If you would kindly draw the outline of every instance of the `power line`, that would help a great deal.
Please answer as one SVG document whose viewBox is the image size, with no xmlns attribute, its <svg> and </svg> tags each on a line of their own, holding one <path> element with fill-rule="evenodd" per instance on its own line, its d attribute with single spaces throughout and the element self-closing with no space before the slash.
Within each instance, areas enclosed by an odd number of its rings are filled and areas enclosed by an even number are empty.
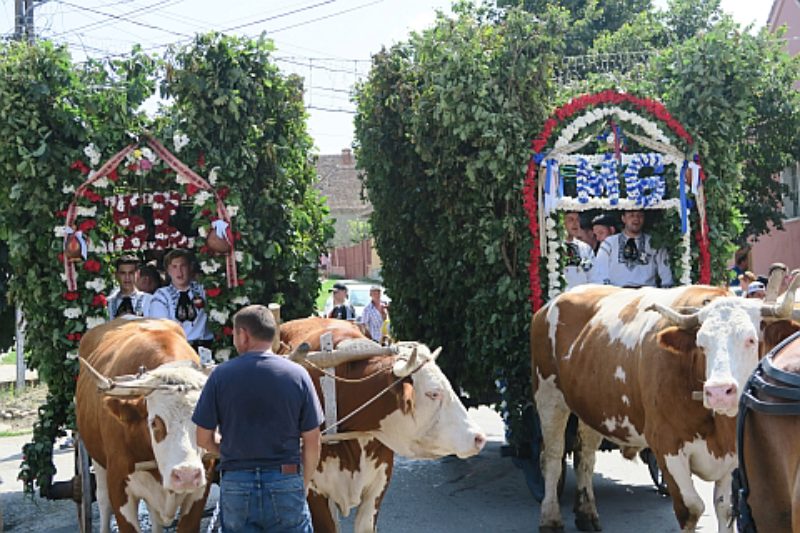
<svg viewBox="0 0 800 533">
<path fill-rule="evenodd" d="M 383 2 L 385 0 L 374 0 L 345 10 L 344 10 L 298 23 L 273 30 L 267 33 L 278 33 L 278 32 L 319 21 L 338 16 Z"/>
<path fill-rule="evenodd" d="M 321 107 L 313 105 L 306 105 L 307 110 L 308 109 L 326 112 L 339 113 L 352 114 L 356 114 L 356 111 L 352 110 L 349 110 L 341 108 L 331 108 Z"/>
<path fill-rule="evenodd" d="M 164 8 L 172 1 L 172 4 L 180 3 L 184 0 L 160 0 L 154 3 L 116 15 L 96 11 L 96 7 L 94 12 L 108 18 L 116 18 L 123 21 L 132 22 L 125 17 L 133 14 L 142 13 L 152 13 Z M 50 36 L 55 37 L 71 33 L 76 33 L 82 30 L 94 28 L 105 24 L 106 20 L 102 20 L 93 22 Z M 124 3 L 124 0 L 103 5 L 97 7 L 106 7 L 115 5 L 119 3 Z M 91 9 L 81 6 L 73 11 L 87 11 Z M 60 0 L 54 0 L 65 5 L 69 4 Z"/>
<path fill-rule="evenodd" d="M 91 8 L 79 5 L 63 0 L 54 0 L 58 3 L 107 17 L 113 19 L 127 22 L 139 26 L 175 35 L 177 35 L 191 39 L 194 36 L 173 30 L 168 29 L 136 20 L 127 18 L 123 16 L 105 12 Z M 163 0 L 158 3 L 165 3 L 169 0 Z"/>
</svg>

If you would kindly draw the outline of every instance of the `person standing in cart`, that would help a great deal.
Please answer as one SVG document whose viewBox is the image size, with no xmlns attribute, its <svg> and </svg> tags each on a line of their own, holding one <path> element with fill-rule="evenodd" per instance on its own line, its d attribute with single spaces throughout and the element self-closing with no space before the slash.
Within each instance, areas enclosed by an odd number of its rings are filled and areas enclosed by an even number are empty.
<svg viewBox="0 0 800 533">
<path fill-rule="evenodd" d="M 564 276 L 566 280 L 566 291 L 579 285 L 589 283 L 590 272 L 593 265 L 594 253 L 590 245 L 581 240 L 581 218 L 579 213 L 572 211 L 565 213 L 564 219 L 564 223 L 567 233 L 567 237 L 565 243 L 565 248 L 566 264 L 564 268 Z"/>
<path fill-rule="evenodd" d="M 220 506 L 223 532 L 266 531 L 312 533 L 311 515 L 306 501 L 310 480 L 320 460 L 321 440 L 320 426 L 325 418 L 309 374 L 303 367 L 273 353 L 270 348 L 277 329 L 272 313 L 264 306 L 252 305 L 239 310 L 233 319 L 233 342 L 239 356 L 220 365 L 210 375 L 199 398 L 192 420 L 197 426 L 197 445 L 220 456 Z"/>
<path fill-rule="evenodd" d="M 618 234 L 609 236 L 602 242 L 597 254 L 590 281 L 594 283 L 636 288 L 647 286 L 664 288 L 673 286 L 674 282 L 669 263 L 669 257 L 666 249 L 653 249 L 651 241 L 651 236 L 643 231 L 645 220 L 645 210 L 629 210 L 622 214 L 623 231 Z"/>
<path fill-rule="evenodd" d="M 213 337 L 208 327 L 208 318 L 205 309 L 205 293 L 203 287 L 194 280 L 193 255 L 189 250 L 181 249 L 174 249 L 164 256 L 164 265 L 170 280 L 170 284 L 159 289 L 154 293 L 148 316 L 152 318 L 166 318 L 178 322 L 183 328 L 188 341 L 197 352 L 202 347 L 207 349 L 211 348 Z"/>
<path fill-rule="evenodd" d="M 137 289 L 135 282 L 137 270 L 140 265 L 139 259 L 132 255 L 124 255 L 115 260 L 115 275 L 118 285 L 107 298 L 107 307 L 108 317 L 112 320 L 122 316 L 129 315 L 142 317 L 148 315 L 151 301 L 151 295 Z"/>
</svg>

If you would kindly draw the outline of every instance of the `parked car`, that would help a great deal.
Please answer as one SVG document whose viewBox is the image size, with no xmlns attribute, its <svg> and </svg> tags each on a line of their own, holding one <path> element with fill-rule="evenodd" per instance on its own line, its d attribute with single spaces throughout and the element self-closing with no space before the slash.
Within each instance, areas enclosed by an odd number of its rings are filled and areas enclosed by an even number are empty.
<svg viewBox="0 0 800 533">
<path fill-rule="evenodd" d="M 355 309 L 356 315 L 356 319 L 360 318 L 363 312 L 364 307 L 370 302 L 370 288 L 377 284 L 367 283 L 351 280 L 343 280 L 338 282 L 345 285 L 348 290 L 348 299 Z M 327 316 L 333 307 L 332 303 L 333 299 L 332 294 L 328 296 L 323 312 L 323 316 Z M 381 299 L 388 302 L 390 299 L 386 297 L 381 286 L 382 294 Z"/>
</svg>

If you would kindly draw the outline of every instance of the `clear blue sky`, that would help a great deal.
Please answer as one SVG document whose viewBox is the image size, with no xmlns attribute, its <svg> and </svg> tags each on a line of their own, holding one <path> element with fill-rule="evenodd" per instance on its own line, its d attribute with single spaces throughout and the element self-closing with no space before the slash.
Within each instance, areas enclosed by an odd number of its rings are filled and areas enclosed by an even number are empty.
<svg viewBox="0 0 800 533">
<path fill-rule="evenodd" d="M 253 36 L 265 31 L 275 41 L 279 66 L 284 70 L 302 75 L 306 81 L 306 102 L 310 113 L 309 130 L 322 154 L 335 153 L 352 144 L 352 104 L 349 100 L 349 93 L 355 81 L 368 72 L 370 55 L 389 45 L 405 39 L 410 31 L 423 29 L 433 23 L 436 9 L 449 12 L 450 0 L 232 0 L 224 1 L 198 0 L 47 0 L 35 6 L 35 22 L 37 34 L 69 45 L 78 61 L 88 55 L 99 57 L 127 52 L 135 42 L 152 51 L 161 51 L 166 44 L 187 40 L 194 33 L 214 30 Z M 722 7 L 742 23 L 765 24 L 772 2 L 768 0 L 722 0 Z M 14 25 L 14 0 L 1 0 L 0 21 L 4 33 L 12 34 Z M 664 7 L 667 0 L 655 0 L 656 5 Z"/>
</svg>

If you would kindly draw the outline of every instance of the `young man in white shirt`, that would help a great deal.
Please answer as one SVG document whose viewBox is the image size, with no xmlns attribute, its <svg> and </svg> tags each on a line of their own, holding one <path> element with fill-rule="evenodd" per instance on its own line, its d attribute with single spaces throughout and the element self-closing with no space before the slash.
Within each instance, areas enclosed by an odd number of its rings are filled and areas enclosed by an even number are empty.
<svg viewBox="0 0 800 533">
<path fill-rule="evenodd" d="M 565 213 L 564 220 L 564 224 L 567 231 L 567 237 L 565 243 L 565 247 L 566 265 L 564 269 L 564 276 L 566 280 L 566 284 L 565 291 L 579 285 L 589 283 L 589 278 L 593 263 L 594 253 L 590 245 L 581 240 L 581 222 L 579 213 L 570 211 Z"/>
<path fill-rule="evenodd" d="M 135 281 L 137 270 L 140 265 L 139 259 L 132 255 L 125 255 L 118 258 L 115 263 L 115 275 L 118 285 L 107 298 L 107 309 L 108 315 L 111 320 L 125 315 L 148 316 L 151 299 L 151 295 L 136 288 Z"/>
<path fill-rule="evenodd" d="M 607 237 L 601 244 L 596 257 L 591 276 L 592 283 L 607 284 L 624 287 L 637 287 L 650 286 L 671 287 L 674 283 L 669 264 L 669 257 L 666 249 L 654 249 L 651 244 L 651 236 L 643 232 L 645 214 L 643 210 L 633 210 L 622 213 L 623 232 Z"/>
<path fill-rule="evenodd" d="M 193 256 L 189 250 L 175 249 L 164 255 L 164 265 L 170 280 L 170 284 L 157 290 L 153 295 L 149 317 L 170 319 L 179 323 L 183 328 L 189 343 L 198 351 L 200 347 L 211 348 L 213 337 L 208 327 L 208 316 L 205 310 L 205 292 L 203 286 L 194 281 Z"/>
</svg>

